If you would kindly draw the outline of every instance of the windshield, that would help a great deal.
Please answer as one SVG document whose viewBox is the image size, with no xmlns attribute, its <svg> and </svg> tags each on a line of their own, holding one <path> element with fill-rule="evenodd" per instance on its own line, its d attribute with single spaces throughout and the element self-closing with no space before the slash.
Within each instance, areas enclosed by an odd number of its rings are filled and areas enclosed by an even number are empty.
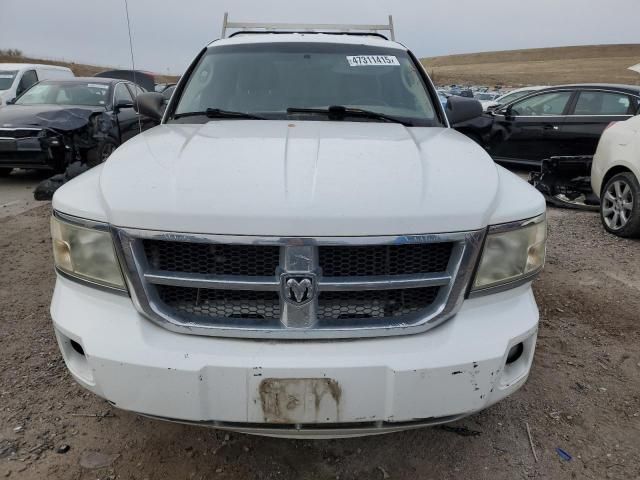
<svg viewBox="0 0 640 480">
<path fill-rule="evenodd" d="M 358 45 L 311 43 L 263 43 L 259 44 L 211 47 L 203 56 L 191 75 L 174 113 L 178 117 L 194 112 L 201 112 L 212 109 L 246 113 L 270 119 L 282 119 L 327 120 L 326 116 L 309 113 L 287 113 L 287 108 L 305 108 L 324 109 L 335 105 L 367 110 L 403 120 L 408 124 L 426 126 L 441 125 L 424 83 L 412 59 L 406 51 Z M 381 121 L 371 118 L 346 116 L 349 121 Z M 189 117 L 188 121 L 211 121 L 207 118 Z"/>
<path fill-rule="evenodd" d="M 96 106 L 106 106 L 108 102 L 109 85 L 101 83 L 79 82 L 42 82 L 35 85 L 24 93 L 15 103 L 18 105 L 37 105 L 44 104 L 67 105 Z"/>
<path fill-rule="evenodd" d="M 0 70 L 0 91 L 9 89 L 12 85 L 18 71 L 4 71 Z"/>
</svg>

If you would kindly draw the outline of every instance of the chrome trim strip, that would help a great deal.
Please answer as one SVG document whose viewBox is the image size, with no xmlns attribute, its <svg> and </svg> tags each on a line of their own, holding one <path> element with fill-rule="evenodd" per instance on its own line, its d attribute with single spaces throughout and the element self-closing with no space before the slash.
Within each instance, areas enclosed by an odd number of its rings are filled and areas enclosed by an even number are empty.
<svg viewBox="0 0 640 480">
<path fill-rule="evenodd" d="M 532 91 L 506 104 L 501 105 L 498 111 L 492 111 L 492 113 L 500 114 L 497 112 L 504 111 L 509 106 L 518 103 L 523 100 L 542 94 L 562 92 L 568 91 L 574 93 L 579 94 L 583 92 L 597 92 L 612 93 L 629 96 L 634 98 L 638 101 L 640 101 L 640 95 L 636 93 L 607 88 L 605 87 L 591 86 L 569 85 L 567 86 L 561 86 L 557 88 L 549 87 L 549 89 L 541 89 Z M 565 117 L 571 115 L 554 115 L 552 116 L 543 116 L 546 117 Z M 532 118 L 540 118 L 540 116 L 528 116 Z M 579 117 L 584 115 L 575 115 Z M 601 115 L 605 117 L 610 115 Z M 517 116 L 518 118 L 522 118 L 522 116 Z M 632 114 L 628 116 L 634 116 Z"/>
<path fill-rule="evenodd" d="M 634 116 L 633 114 L 579 114 L 557 115 L 517 115 L 513 114 L 508 118 L 528 118 L 543 119 L 566 118 L 571 118 L 584 117 L 588 118 L 595 117 L 593 118 L 606 117 L 619 117 L 630 118 Z M 506 116 L 503 114 L 496 114 L 502 116 Z"/>
<path fill-rule="evenodd" d="M 276 277 L 253 277 L 226 275 L 228 276 L 181 273 L 155 270 L 151 270 L 143 274 L 145 280 L 152 284 L 207 289 L 269 291 L 279 291 L 280 283 Z M 339 277 L 323 277 L 318 283 L 318 291 L 325 291 L 385 290 L 430 287 L 447 285 L 452 279 L 449 273 L 435 273 L 422 275 L 405 275 L 389 276 L 382 278 L 378 276 L 366 277 L 351 277 L 347 279 Z"/>
<path fill-rule="evenodd" d="M 447 320 L 457 312 L 463 302 L 478 260 L 486 229 L 474 231 L 437 234 L 365 237 L 266 237 L 176 233 L 112 227 L 116 248 L 134 304 L 141 313 L 158 325 L 173 332 L 234 338 L 313 339 L 374 337 L 413 334 L 426 331 Z M 315 247 L 322 245 L 398 245 L 412 243 L 454 242 L 448 269 L 443 274 L 453 280 L 440 288 L 436 299 L 430 307 L 417 313 L 399 317 L 358 319 L 357 325 L 340 321 L 316 319 L 314 313 L 308 309 L 316 309 L 317 302 L 312 302 L 300 308 L 298 315 L 290 316 L 284 315 L 289 306 L 281 306 L 281 321 L 276 324 L 263 319 L 207 318 L 206 322 L 195 316 L 176 318 L 166 308 L 158 296 L 156 289 L 145 277 L 145 273 L 152 273 L 143 249 L 142 239 L 254 245 L 277 245 L 281 247 L 281 268 L 297 265 L 296 270 L 306 273 L 316 274 L 317 259 L 313 257 Z M 307 258 L 308 262 L 301 267 L 298 261 L 303 258 L 297 254 L 286 261 L 287 256 L 297 251 Z M 429 282 L 439 282 L 445 279 L 422 279 Z M 320 289 L 325 279 L 318 277 Z M 319 321 L 313 325 L 311 319 Z"/>
<path fill-rule="evenodd" d="M 133 238 L 179 242 L 189 242 L 223 244 L 234 244 L 272 246 L 332 246 L 355 245 L 361 246 L 372 245 L 400 245 L 410 243 L 428 243 L 464 241 L 471 232 L 467 231 L 425 234 L 362 236 L 349 237 L 341 236 L 311 237 L 265 236 L 209 234 L 182 232 L 165 232 L 157 230 L 147 230 L 124 227 L 112 226 L 115 231 L 124 232 L 128 236 Z"/>
<path fill-rule="evenodd" d="M 145 280 L 152 284 L 208 289 L 241 290 L 266 291 L 278 291 L 280 287 L 279 281 L 274 277 L 255 277 L 233 276 L 221 276 L 201 274 L 178 273 L 163 271 L 151 270 L 143 274 Z"/>
<path fill-rule="evenodd" d="M 382 279 L 379 277 L 348 277 L 348 280 L 340 277 L 324 277 L 318 284 L 319 291 L 346 291 L 369 290 L 380 290 L 401 289 L 443 286 L 449 284 L 453 277 L 448 273 L 433 273 L 435 274 L 415 275 L 409 275 L 387 276 Z"/>
<path fill-rule="evenodd" d="M 110 225 L 106 223 L 87 219 L 59 212 L 54 210 L 53 212 L 53 216 L 62 221 L 71 224 L 75 226 L 81 227 L 89 229 L 93 229 L 107 232 L 111 231 Z"/>
<path fill-rule="evenodd" d="M 544 212 L 536 216 L 521 220 L 499 224 L 496 224 L 489 227 L 489 234 L 498 233 L 502 233 L 514 230 L 541 223 L 546 220 L 546 212 Z"/>
</svg>

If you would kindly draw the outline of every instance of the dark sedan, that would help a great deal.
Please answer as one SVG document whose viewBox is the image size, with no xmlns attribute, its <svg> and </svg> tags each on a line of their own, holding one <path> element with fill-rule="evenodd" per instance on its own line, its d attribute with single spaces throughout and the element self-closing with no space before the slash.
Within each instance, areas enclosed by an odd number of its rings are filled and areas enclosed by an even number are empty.
<svg viewBox="0 0 640 480">
<path fill-rule="evenodd" d="M 0 109 L 0 175 L 8 175 L 15 167 L 45 169 L 62 171 L 71 163 L 77 161 L 91 165 L 101 163 L 122 143 L 143 130 L 154 126 L 156 122 L 135 112 L 133 108 L 135 97 L 145 90 L 130 82 L 116 79 L 96 78 L 91 77 L 44 81 L 33 86 L 11 104 Z"/>
<path fill-rule="evenodd" d="M 469 122 L 453 126 L 483 145 L 496 161 L 533 166 L 539 166 L 542 159 L 554 156 L 578 156 L 594 154 L 600 137 L 605 128 L 612 122 L 625 120 L 640 112 L 640 86 L 633 86 L 606 84 L 580 84 L 546 88 L 527 95 Z"/>
</svg>

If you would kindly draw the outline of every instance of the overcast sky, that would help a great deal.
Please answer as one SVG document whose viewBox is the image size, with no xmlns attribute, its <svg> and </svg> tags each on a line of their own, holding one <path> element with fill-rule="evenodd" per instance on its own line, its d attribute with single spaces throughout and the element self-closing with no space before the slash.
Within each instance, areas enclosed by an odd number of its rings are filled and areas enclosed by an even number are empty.
<svg viewBox="0 0 640 480">
<path fill-rule="evenodd" d="M 136 67 L 160 73 L 181 73 L 201 47 L 219 36 L 224 11 L 229 11 L 231 20 L 242 21 L 338 23 L 386 23 L 387 15 L 393 14 L 398 39 L 421 57 L 482 51 L 588 44 L 640 43 L 640 0 L 321 0 L 129 0 Z M 0 0 L 0 48 L 17 48 L 29 55 L 128 68 L 130 59 L 124 0 Z"/>
</svg>

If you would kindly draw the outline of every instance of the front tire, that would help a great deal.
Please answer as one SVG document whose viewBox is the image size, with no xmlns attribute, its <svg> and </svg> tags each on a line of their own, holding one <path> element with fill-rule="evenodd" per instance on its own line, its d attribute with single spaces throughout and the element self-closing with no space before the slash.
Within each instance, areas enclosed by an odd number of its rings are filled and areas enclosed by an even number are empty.
<svg viewBox="0 0 640 480">
<path fill-rule="evenodd" d="M 630 238 L 640 237 L 640 184 L 634 175 L 630 172 L 624 172 L 615 175 L 607 181 L 602 193 L 600 210 L 602 223 L 604 227 L 608 232 L 621 237 Z"/>
</svg>

